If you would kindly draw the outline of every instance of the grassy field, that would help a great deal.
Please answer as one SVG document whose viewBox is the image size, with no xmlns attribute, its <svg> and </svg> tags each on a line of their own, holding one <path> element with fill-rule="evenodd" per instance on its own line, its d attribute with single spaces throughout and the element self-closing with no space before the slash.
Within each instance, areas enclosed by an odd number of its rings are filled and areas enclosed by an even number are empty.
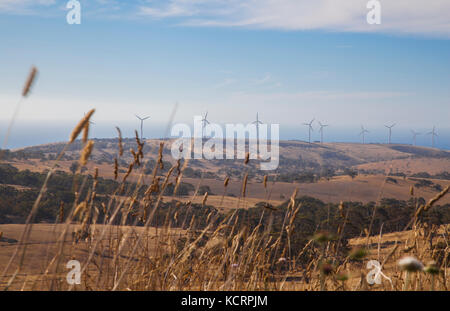
<svg viewBox="0 0 450 311">
<path fill-rule="evenodd" d="M 117 258 L 110 254 L 115 252 L 108 247 L 116 245 L 121 236 L 127 235 L 131 236 L 130 243 L 134 241 L 138 235 L 143 236 L 150 253 L 156 255 L 161 248 L 169 248 L 168 243 L 161 243 L 161 235 L 167 242 L 167 236 L 171 237 L 172 242 L 178 241 L 187 234 L 186 230 L 172 229 L 168 232 L 160 229 L 152 228 L 146 230 L 141 227 L 120 226 L 106 229 L 103 225 L 94 226 L 92 238 L 76 242 L 69 233 L 65 241 L 66 246 L 59 267 L 52 272 L 47 271 L 47 265 L 57 252 L 57 244 L 64 230 L 64 225 L 36 224 L 33 228 L 31 236 L 27 243 L 28 249 L 28 255 L 21 271 L 17 276 L 9 290 L 43 290 L 53 286 L 57 289 L 68 289 L 66 282 L 66 276 L 69 270 L 64 264 L 74 258 L 83 262 L 87 260 L 89 251 L 96 242 L 107 245 L 102 247 L 102 253 L 97 252 L 84 275 L 83 283 L 75 287 L 79 290 L 85 290 L 94 289 L 101 290 L 109 288 L 96 288 L 100 272 L 97 266 L 101 260 L 103 279 L 106 273 L 110 273 L 110 278 L 114 279 L 114 261 L 124 261 L 129 259 L 126 254 L 131 250 L 126 246 L 122 251 L 123 255 Z M 423 230 L 418 232 L 408 231 L 384 234 L 373 236 L 368 240 L 364 237 L 350 239 L 349 244 L 354 248 L 364 248 L 369 244 L 368 251 L 364 261 L 350 261 L 336 269 L 335 277 L 330 277 L 327 281 L 327 287 L 331 290 L 402 290 L 404 276 L 397 264 L 398 260 L 409 253 L 414 253 L 423 263 L 432 260 L 433 249 L 430 249 L 429 242 L 419 238 L 425 235 Z M 280 290 L 319 290 L 320 284 L 313 281 L 308 284 L 305 280 L 305 272 L 294 268 L 285 273 L 275 271 L 272 276 L 279 281 L 272 280 L 272 286 Z M 13 253 L 21 234 L 24 229 L 25 225 L 10 224 L 0 226 L 3 237 L 0 243 L 0 266 L 4 267 Z M 370 260 L 376 260 L 381 263 L 385 261 L 382 271 L 391 281 L 383 277 L 381 284 L 368 285 L 364 278 L 370 270 L 364 265 Z M 415 275 L 411 286 L 415 290 L 426 290 L 431 288 L 431 276 L 423 273 Z M 448 243 L 447 237 L 450 231 L 450 226 L 443 226 L 438 229 L 438 234 L 431 242 L 436 245 L 443 242 Z M 435 279 L 437 288 L 446 290 L 449 284 L 447 270 Z M 80 225 L 71 225 L 68 232 L 72 233 L 80 229 Z M 192 289 L 202 289 L 201 284 L 191 284 Z M 344 275 L 349 279 L 344 282 L 338 279 Z M 105 236 L 101 237 L 103 229 L 108 230 Z M 131 260 L 138 261 L 139 257 L 135 256 Z M 5 287 L 7 283 L 3 281 L 0 286 Z M 321 276 L 312 274 L 313 279 Z M 135 278 L 139 280 L 138 274 Z"/>
<path fill-rule="evenodd" d="M 239 175 L 224 180 L 218 175 L 214 178 L 191 178 L 184 176 L 189 161 L 164 162 L 168 157 L 163 142 L 154 143 L 149 154 L 144 155 L 145 142 L 136 137 L 132 150 L 133 158 L 121 154 L 123 139 L 115 139 L 114 163 L 124 162 L 128 165 L 101 163 L 94 157 L 109 149 L 95 150 L 95 141 L 87 139 L 93 109 L 84 117 L 73 131 L 67 144 L 45 161 L 19 160 L 7 162 L 20 168 L 47 172 L 31 206 L 24 224 L 0 224 L 0 289 L 9 290 L 360 290 L 448 290 L 449 227 L 441 219 L 447 219 L 448 204 L 448 180 L 427 178 L 434 188 L 419 186 L 422 179 L 389 175 L 392 168 L 384 168 L 384 174 L 360 174 L 353 177 L 342 175 L 325 178 L 309 183 L 269 181 L 269 176 L 248 177 L 256 169 L 252 160 L 232 163 L 232 167 Z M 296 158 L 299 148 L 307 150 L 302 155 L 302 163 L 335 162 L 357 165 L 364 163 L 408 159 L 416 155 L 445 158 L 449 154 L 434 150 L 404 146 L 337 144 L 332 146 L 281 141 L 286 158 Z M 60 176 L 61 183 L 69 181 L 72 201 L 66 209 L 62 203 L 54 224 L 34 222 L 44 200 L 54 196 L 48 189 L 50 178 L 60 170 L 69 171 L 75 156 L 79 157 L 77 171 Z M 67 283 L 67 263 L 70 259 L 80 262 L 81 283 L 76 285 Z M 384 274 L 380 284 L 373 284 L 367 279 L 372 270 L 366 265 L 376 259 Z M 118 172 L 117 182 L 109 185 L 110 193 L 97 193 L 104 179 L 113 179 Z M 182 182 L 192 184 L 194 189 L 190 195 L 178 196 L 177 191 Z M 396 198 L 394 206 L 380 206 L 383 198 Z M 218 167 L 194 163 L 199 166 L 219 173 Z M 53 190 L 62 192 L 67 199 L 67 188 L 62 189 L 52 183 Z M 287 172 L 298 163 L 285 160 Z M 174 195 L 165 195 L 168 185 L 174 186 Z M 202 185 L 208 186 L 210 193 L 198 194 Z M 63 160 L 66 150 L 71 152 L 71 160 Z M 81 148 L 71 149 L 72 144 L 78 144 Z"/>
</svg>

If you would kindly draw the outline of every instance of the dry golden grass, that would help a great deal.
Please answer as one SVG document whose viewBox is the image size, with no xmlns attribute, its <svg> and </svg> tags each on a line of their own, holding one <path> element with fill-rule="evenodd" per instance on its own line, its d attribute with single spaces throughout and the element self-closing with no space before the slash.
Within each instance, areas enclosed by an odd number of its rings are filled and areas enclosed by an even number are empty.
<svg viewBox="0 0 450 311">
<path fill-rule="evenodd" d="M 338 238 L 316 229 L 300 251 L 291 247 L 295 221 L 302 206 L 296 199 L 297 195 L 306 194 L 322 198 L 326 201 L 378 201 L 382 197 L 410 197 L 408 181 L 400 181 L 391 187 L 384 176 L 349 178 L 339 178 L 308 185 L 248 181 L 248 159 L 242 162 L 242 178 L 238 180 L 207 182 L 213 192 L 220 195 L 193 195 L 185 204 L 175 205 L 175 213 L 156 228 L 151 225 L 161 207 L 161 201 L 178 198 L 162 196 L 171 180 L 177 185 L 183 180 L 183 172 L 188 163 L 174 163 L 167 173 L 162 173 L 164 142 L 160 142 L 155 154 L 144 156 L 141 142 L 136 134 L 137 150 L 132 151 L 133 157 L 124 158 L 129 164 L 127 172 L 120 174 L 118 187 L 106 197 L 108 202 L 100 205 L 96 196 L 97 177 L 102 176 L 104 169 L 100 166 L 91 185 L 86 183 L 87 175 L 73 181 L 74 201 L 68 214 L 57 218 L 63 221 L 53 224 L 35 224 L 34 220 L 46 190 L 47 182 L 58 166 L 63 167 L 61 159 L 68 147 L 83 130 L 85 143 L 80 162 L 94 172 L 88 158 L 96 151 L 87 136 L 89 120 L 95 110 L 91 110 L 75 128 L 64 148 L 52 163 L 36 200 L 24 225 L 0 225 L 1 238 L 0 247 L 0 289 L 7 290 L 244 290 L 425 290 L 433 289 L 448 290 L 449 226 L 430 227 L 419 221 L 418 214 L 428 212 L 428 206 L 448 199 L 448 188 L 440 193 L 414 193 L 427 197 L 429 204 L 414 206 L 416 213 L 405 231 L 391 234 L 370 236 L 372 222 L 365 235 L 348 242 L 359 249 L 344 255 L 341 251 L 343 235 L 348 219 L 342 206 L 342 221 L 337 227 Z M 248 222 L 239 222 L 239 211 L 258 200 L 279 200 L 282 194 L 286 200 L 287 208 L 280 210 L 283 214 L 281 227 L 276 229 L 271 221 L 263 225 L 263 216 L 254 227 Z M 361 145 L 339 144 L 338 148 L 352 154 L 355 159 L 367 157 L 363 149 L 371 149 L 373 159 L 403 157 L 403 153 L 378 145 Z M 435 257 L 436 245 L 440 245 L 438 257 L 440 262 L 432 266 L 441 272 L 437 274 L 399 270 L 398 261 L 405 256 L 413 256 L 423 262 Z M 366 260 L 377 258 L 391 281 L 370 287 L 366 280 Z M 77 258 L 81 264 L 82 284 L 72 286 L 66 282 L 66 261 Z M 205 217 L 205 227 L 198 227 L 196 219 L 200 214 L 187 218 L 194 202 L 199 202 Z M 208 202 L 215 202 L 220 209 L 226 200 L 225 217 L 204 205 Z M 178 208 L 184 208 L 186 212 L 180 229 L 174 228 L 180 217 Z M 156 164 L 149 175 L 143 174 L 150 158 L 154 159 Z M 306 145 L 299 142 L 286 146 L 285 155 L 289 157 L 289 147 Z M 222 197 L 220 193 L 236 193 L 237 198 Z M 316 157 L 316 153 L 310 148 L 308 157 Z M 114 178 L 114 166 L 106 169 Z M 127 179 L 135 182 L 130 186 L 124 187 Z M 314 146 L 323 152 L 325 146 Z M 105 220 L 98 221 L 102 211 Z M 119 145 L 118 157 L 122 157 Z"/>
</svg>

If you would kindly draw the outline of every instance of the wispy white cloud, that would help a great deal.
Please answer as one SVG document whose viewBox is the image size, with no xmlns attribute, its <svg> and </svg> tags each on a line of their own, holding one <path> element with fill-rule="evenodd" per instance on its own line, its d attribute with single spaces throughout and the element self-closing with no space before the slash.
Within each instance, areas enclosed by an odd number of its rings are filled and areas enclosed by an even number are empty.
<svg viewBox="0 0 450 311">
<path fill-rule="evenodd" d="M 47 7 L 56 4 L 56 0 L 0 0 L 0 12 L 5 12 L 15 14 L 29 14 L 33 13 L 35 8 L 40 7 Z"/>
<path fill-rule="evenodd" d="M 170 1 L 153 1 L 149 4 L 140 8 L 140 14 L 159 18 L 177 17 L 177 23 L 182 25 L 199 26 L 234 27 L 242 27 L 289 30 L 321 30 L 351 32 L 382 32 L 406 34 L 436 35 L 450 37 L 450 0 L 407 0 L 381 1 L 382 20 L 381 25 L 368 25 L 366 21 L 367 9 L 367 0 L 241 0 L 172 0 Z"/>
<path fill-rule="evenodd" d="M 270 73 L 266 73 L 263 77 L 254 81 L 254 84 L 257 85 L 265 84 L 270 81 L 271 81 L 272 78 Z"/>
<path fill-rule="evenodd" d="M 143 6 L 139 7 L 139 14 L 141 15 L 150 16 L 156 18 L 178 17 L 179 16 L 191 16 L 197 13 L 195 8 L 187 7 L 185 5 L 181 5 L 175 2 L 171 2 L 162 8 Z"/>
<path fill-rule="evenodd" d="M 225 80 L 219 83 L 214 86 L 215 89 L 219 89 L 230 85 L 235 83 L 236 81 L 235 79 L 231 78 L 226 78 Z"/>
<path fill-rule="evenodd" d="M 254 102 L 268 102 L 311 101 L 326 101 L 349 100 L 369 100 L 392 99 L 402 97 L 407 97 L 412 95 L 411 93 L 386 91 L 374 92 L 364 92 L 360 91 L 342 92 L 320 91 L 309 91 L 307 92 L 283 92 L 261 93 L 240 92 L 232 95 L 233 101 Z"/>
<path fill-rule="evenodd" d="M 169 19 L 176 25 L 204 27 L 224 27 L 290 30 L 321 30 L 343 32 L 376 32 L 402 34 L 416 34 L 430 36 L 450 37 L 450 0 L 381 0 L 381 25 L 368 25 L 366 21 L 368 0 L 190 0 L 131 0 L 127 1 L 107 0 L 84 1 L 80 0 L 87 15 L 91 11 L 96 12 L 97 16 L 107 16 L 111 15 L 128 19 L 132 16 L 140 18 Z M 0 0 L 0 13 L 27 14 L 46 11 L 52 5 L 59 7 L 65 4 L 67 0 Z"/>
</svg>

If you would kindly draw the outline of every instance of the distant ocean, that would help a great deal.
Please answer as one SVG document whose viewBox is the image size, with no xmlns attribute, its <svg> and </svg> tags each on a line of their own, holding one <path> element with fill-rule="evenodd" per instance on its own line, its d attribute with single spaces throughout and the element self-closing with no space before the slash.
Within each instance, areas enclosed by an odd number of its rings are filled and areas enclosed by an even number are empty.
<svg viewBox="0 0 450 311">
<path fill-rule="evenodd" d="M 53 121 L 49 122 L 27 122 L 19 120 L 14 124 L 7 148 L 11 149 L 42 144 L 67 141 L 71 131 L 76 124 L 76 121 L 70 122 L 57 122 Z M 124 137 L 134 137 L 134 130 L 139 128 L 138 122 L 98 122 L 91 127 L 90 136 L 97 138 L 113 138 L 118 136 L 114 126 L 120 126 Z M 359 135 L 360 129 L 357 125 L 353 128 L 346 128 L 338 127 L 334 128 L 331 126 L 324 130 L 324 142 L 346 142 L 357 143 L 362 141 Z M 284 126 L 280 123 L 280 140 L 289 140 L 293 139 L 306 141 L 308 137 L 307 127 L 301 126 L 297 128 L 292 126 Z M 149 124 L 144 129 L 144 137 L 149 138 L 161 138 L 166 137 L 166 132 L 167 124 Z M 388 136 L 387 130 L 381 127 L 377 129 L 370 129 L 370 133 L 366 134 L 366 143 L 387 143 Z M 399 128 L 392 131 L 392 143 L 407 144 L 413 144 L 412 135 L 409 129 Z M 438 127 L 437 132 L 439 136 L 436 139 L 435 145 L 437 148 L 450 150 L 450 129 L 439 129 Z M 417 145 L 431 147 L 431 139 L 430 135 L 423 135 L 417 135 Z M 5 136 L 7 125 L 7 121 L 0 121 L 0 132 L 1 148 Z M 312 134 L 312 141 L 319 141 L 321 136 L 317 128 Z M 424 133 L 428 132 L 432 129 L 423 129 L 417 128 L 414 130 Z"/>
</svg>

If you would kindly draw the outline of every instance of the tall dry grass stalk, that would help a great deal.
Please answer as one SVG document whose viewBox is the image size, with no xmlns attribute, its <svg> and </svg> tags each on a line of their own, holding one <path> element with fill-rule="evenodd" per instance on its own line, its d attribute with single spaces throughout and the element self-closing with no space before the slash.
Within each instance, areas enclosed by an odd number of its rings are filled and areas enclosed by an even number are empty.
<svg viewBox="0 0 450 311">
<path fill-rule="evenodd" d="M 22 93 L 22 97 L 17 103 L 15 106 L 14 110 L 13 115 L 10 120 L 7 130 L 0 153 L 0 160 L 2 159 L 4 150 L 7 146 L 8 144 L 8 140 L 11 134 L 12 129 L 15 121 L 16 120 L 19 113 L 21 104 L 23 99 L 25 99 L 29 94 L 31 89 L 37 78 L 38 71 L 36 67 L 32 65 L 32 67 L 25 83 Z"/>
</svg>

